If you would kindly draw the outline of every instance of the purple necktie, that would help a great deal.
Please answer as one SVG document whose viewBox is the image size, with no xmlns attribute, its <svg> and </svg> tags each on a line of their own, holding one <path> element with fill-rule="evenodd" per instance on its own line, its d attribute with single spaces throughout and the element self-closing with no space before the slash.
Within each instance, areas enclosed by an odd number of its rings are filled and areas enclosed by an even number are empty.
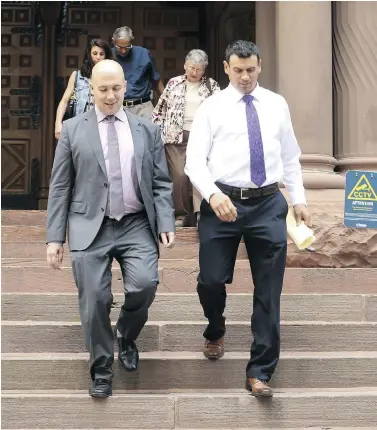
<svg viewBox="0 0 377 430">
<path fill-rule="evenodd" d="M 252 95 L 244 95 L 243 99 L 246 105 L 246 114 L 248 133 L 250 152 L 250 158 L 251 180 L 260 188 L 266 180 L 266 173 L 265 169 L 263 145 L 258 115 L 254 104 L 252 103 L 253 97 Z"/>
</svg>

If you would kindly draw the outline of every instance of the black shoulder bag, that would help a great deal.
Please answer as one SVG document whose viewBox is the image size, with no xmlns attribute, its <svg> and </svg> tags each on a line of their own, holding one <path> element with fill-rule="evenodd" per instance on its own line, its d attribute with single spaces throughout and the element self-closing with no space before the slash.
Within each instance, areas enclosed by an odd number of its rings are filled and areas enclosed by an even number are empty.
<svg viewBox="0 0 377 430">
<path fill-rule="evenodd" d="M 76 107 L 77 103 L 76 94 L 76 89 L 78 77 L 78 71 L 76 71 L 75 81 L 74 85 L 74 89 L 71 95 L 69 103 L 66 110 L 66 119 L 73 118 L 76 114 Z"/>
</svg>

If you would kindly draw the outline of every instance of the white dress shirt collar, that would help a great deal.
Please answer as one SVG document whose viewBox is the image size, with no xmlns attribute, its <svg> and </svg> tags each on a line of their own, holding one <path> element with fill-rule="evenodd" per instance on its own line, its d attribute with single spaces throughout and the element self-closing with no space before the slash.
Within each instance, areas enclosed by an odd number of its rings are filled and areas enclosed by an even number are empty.
<svg viewBox="0 0 377 430">
<path fill-rule="evenodd" d="M 233 99 L 235 103 L 238 103 L 242 98 L 245 94 L 239 92 L 230 82 L 227 89 L 228 93 L 228 95 L 232 101 Z M 262 90 L 258 83 L 257 84 L 253 91 L 249 94 L 253 96 L 256 100 L 260 101 L 262 93 Z"/>
<path fill-rule="evenodd" d="M 123 108 L 120 108 L 114 115 L 117 119 L 123 122 L 126 122 L 127 124 L 127 116 Z M 95 110 L 97 118 L 97 121 L 98 123 L 102 121 L 108 116 L 104 114 L 104 113 L 100 111 L 96 105 L 95 106 Z"/>
</svg>

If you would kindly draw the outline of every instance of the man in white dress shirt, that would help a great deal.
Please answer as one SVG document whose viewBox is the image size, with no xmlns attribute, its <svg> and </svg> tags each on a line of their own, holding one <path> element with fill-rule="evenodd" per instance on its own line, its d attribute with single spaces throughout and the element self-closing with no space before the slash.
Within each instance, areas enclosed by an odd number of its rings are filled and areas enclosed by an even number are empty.
<svg viewBox="0 0 377 430">
<path fill-rule="evenodd" d="M 272 396 L 273 392 L 268 383 L 277 365 L 280 352 L 280 300 L 286 263 L 287 245 L 286 219 L 288 205 L 278 186 L 281 174 L 280 165 L 284 168 L 283 180 L 291 199 L 297 221 L 311 225 L 310 215 L 307 208 L 299 158 L 301 153 L 292 126 L 288 105 L 283 97 L 258 85 L 258 76 L 261 71 L 261 61 L 258 47 L 251 42 L 239 40 L 229 45 L 226 50 L 224 68 L 231 82 L 227 88 L 204 101 L 196 113 L 189 138 L 185 171 L 193 184 L 201 193 L 203 197 L 199 227 L 200 243 L 199 259 L 200 267 L 197 290 L 208 324 L 204 333 L 205 343 L 203 353 L 209 359 L 215 360 L 221 358 L 224 352 L 226 285 L 232 282 L 237 252 L 242 236 L 246 246 L 255 288 L 252 321 L 253 340 L 250 358 L 246 370 L 246 387 L 256 396 Z"/>
</svg>

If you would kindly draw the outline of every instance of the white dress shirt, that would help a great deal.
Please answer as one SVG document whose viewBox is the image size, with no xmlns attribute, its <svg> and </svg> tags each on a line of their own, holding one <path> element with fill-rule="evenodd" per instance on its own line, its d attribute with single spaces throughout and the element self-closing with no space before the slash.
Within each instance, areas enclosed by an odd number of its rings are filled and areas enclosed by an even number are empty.
<svg viewBox="0 0 377 430">
<path fill-rule="evenodd" d="M 249 143 L 246 116 L 245 103 L 242 99 L 243 95 L 230 84 L 227 88 L 207 99 L 201 104 L 196 113 L 191 129 L 187 148 L 185 172 L 193 184 L 208 202 L 211 195 L 220 191 L 214 182 L 219 182 L 226 185 L 242 188 L 258 188 L 251 180 Z M 261 186 L 265 186 L 281 181 L 283 175 L 283 181 L 289 193 L 293 205 L 306 202 L 299 159 L 301 154 L 292 126 L 288 105 L 283 97 L 258 85 L 250 94 L 254 97 L 253 103 L 256 108 L 259 119 L 263 144 L 266 175 L 266 180 Z"/>
<path fill-rule="evenodd" d="M 139 187 L 137 178 L 134 154 L 134 147 L 131 130 L 129 124 L 127 116 L 122 108 L 114 115 L 117 119 L 114 124 L 117 132 L 118 139 L 122 178 L 122 185 L 125 210 L 125 214 L 133 213 L 143 210 L 143 205 L 138 197 L 139 191 Z M 103 120 L 107 117 L 95 106 L 95 110 L 97 117 L 99 133 L 107 172 L 109 178 L 109 165 L 108 148 L 108 123 Z M 108 215 L 108 207 L 105 214 Z"/>
</svg>

